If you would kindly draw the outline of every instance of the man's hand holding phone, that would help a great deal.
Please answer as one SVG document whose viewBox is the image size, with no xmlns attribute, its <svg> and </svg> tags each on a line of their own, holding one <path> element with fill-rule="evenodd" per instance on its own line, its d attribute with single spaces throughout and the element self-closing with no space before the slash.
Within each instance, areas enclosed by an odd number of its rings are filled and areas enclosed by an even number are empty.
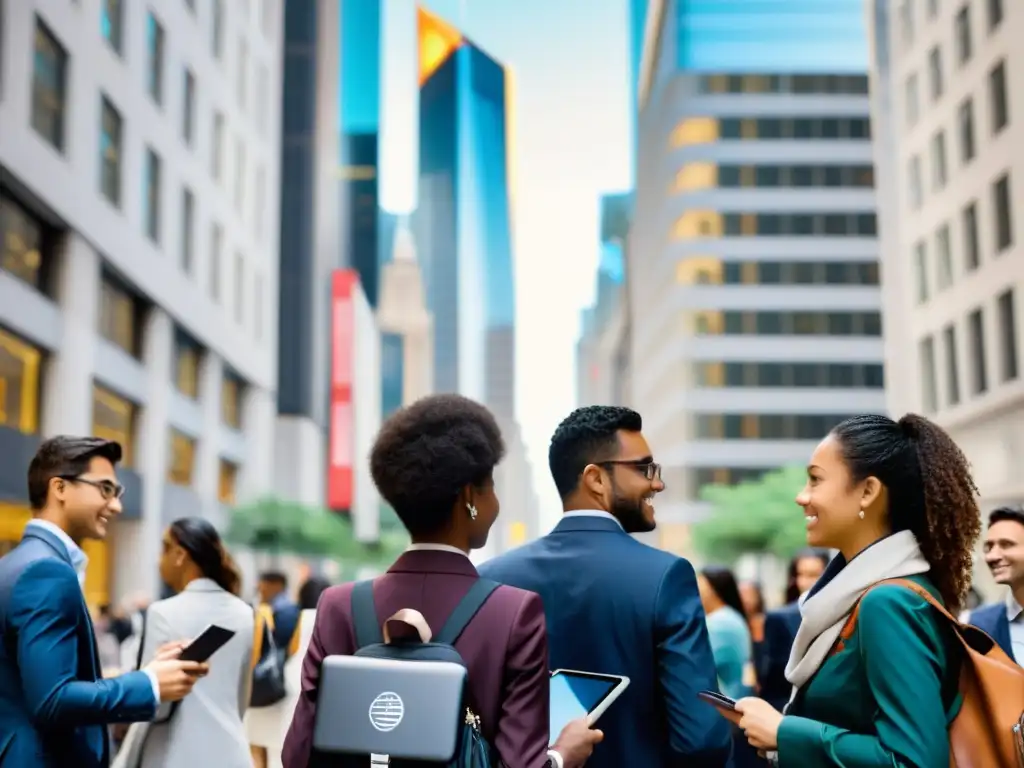
<svg viewBox="0 0 1024 768">
<path fill-rule="evenodd" d="M 189 641 L 176 641 L 159 646 L 153 660 L 143 668 L 154 675 L 158 684 L 160 701 L 165 702 L 179 701 L 189 694 L 197 681 L 209 672 L 209 664 L 182 660 L 179 657 L 183 648 L 187 645 Z"/>
</svg>

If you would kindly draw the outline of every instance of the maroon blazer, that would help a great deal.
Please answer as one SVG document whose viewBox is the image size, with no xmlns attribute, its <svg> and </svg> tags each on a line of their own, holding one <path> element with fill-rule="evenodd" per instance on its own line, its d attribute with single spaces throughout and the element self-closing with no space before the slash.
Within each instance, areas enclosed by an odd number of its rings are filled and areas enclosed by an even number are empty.
<svg viewBox="0 0 1024 768">
<path fill-rule="evenodd" d="M 469 686 L 481 720 L 481 730 L 489 742 L 495 746 L 502 763 L 510 768 L 541 768 L 548 764 L 549 728 L 549 678 L 546 627 L 542 602 L 538 594 L 503 585 L 494 592 L 463 632 L 455 645 L 468 667 Z M 402 554 L 385 575 L 374 580 L 374 599 L 380 624 L 399 610 L 409 607 L 422 613 L 431 629 L 437 632 L 479 575 L 468 558 L 452 551 L 415 550 Z M 302 687 L 283 749 L 283 764 L 289 768 L 345 765 L 344 759 L 316 752 L 312 744 L 321 662 L 328 655 L 350 655 L 357 649 L 351 606 L 352 583 L 329 588 L 319 601 L 314 628 L 302 668 Z"/>
</svg>

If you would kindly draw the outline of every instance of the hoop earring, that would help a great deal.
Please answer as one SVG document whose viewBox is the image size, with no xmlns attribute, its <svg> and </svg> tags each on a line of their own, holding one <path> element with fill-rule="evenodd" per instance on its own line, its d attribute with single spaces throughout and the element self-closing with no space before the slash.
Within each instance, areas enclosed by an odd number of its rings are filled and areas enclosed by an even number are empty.
<svg viewBox="0 0 1024 768">
<path fill-rule="evenodd" d="M 476 520 L 478 516 L 478 511 L 476 507 L 472 504 L 467 504 L 467 509 L 469 513 L 471 520 Z"/>
</svg>

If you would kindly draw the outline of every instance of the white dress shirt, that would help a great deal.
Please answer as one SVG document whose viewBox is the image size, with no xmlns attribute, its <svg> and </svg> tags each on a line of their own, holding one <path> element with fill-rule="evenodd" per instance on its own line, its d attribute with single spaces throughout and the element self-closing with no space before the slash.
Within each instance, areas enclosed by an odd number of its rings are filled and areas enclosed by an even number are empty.
<svg viewBox="0 0 1024 768">
<path fill-rule="evenodd" d="M 624 531 L 622 524 L 616 517 L 607 511 L 599 510 L 574 510 L 572 511 L 564 512 L 562 518 L 576 518 L 585 517 L 606 518 L 616 523 Z"/>
<path fill-rule="evenodd" d="M 30 520 L 26 527 L 35 527 L 49 532 L 61 541 L 77 574 L 80 586 L 84 586 L 85 574 L 88 563 L 88 558 L 84 551 L 77 545 L 65 531 L 55 524 L 47 520 L 35 518 Z M 158 681 L 155 673 L 147 669 L 143 669 L 151 683 L 155 701 L 158 706 L 161 701 Z"/>
<path fill-rule="evenodd" d="M 468 559 L 468 553 L 454 546 L 444 544 L 424 543 L 419 544 L 411 544 L 406 551 L 442 551 L 462 555 Z M 562 756 L 554 750 L 549 750 L 548 755 L 552 768 L 563 768 L 564 764 Z"/>
<path fill-rule="evenodd" d="M 1015 660 L 1019 665 L 1024 666 L 1024 609 L 1015 598 L 1013 592 L 1008 592 L 1007 596 L 1006 605 L 1012 653 Z"/>
</svg>

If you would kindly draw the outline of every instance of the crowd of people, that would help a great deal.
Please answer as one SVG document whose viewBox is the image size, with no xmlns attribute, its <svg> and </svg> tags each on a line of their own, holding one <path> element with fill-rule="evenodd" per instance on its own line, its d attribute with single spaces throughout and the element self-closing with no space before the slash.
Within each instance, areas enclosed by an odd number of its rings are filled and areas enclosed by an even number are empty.
<svg viewBox="0 0 1024 768">
<path fill-rule="evenodd" d="M 767 611 L 761 587 L 717 565 L 695 569 L 685 558 L 646 546 L 631 535 L 656 528 L 655 497 L 666 487 L 637 412 L 622 407 L 578 408 L 559 425 L 550 442 L 549 467 L 565 512 L 551 533 L 475 568 L 467 555 L 484 545 L 501 509 L 493 475 L 505 452 L 497 420 L 484 406 L 460 396 L 438 394 L 401 409 L 383 424 L 368 461 L 376 487 L 408 530 L 412 544 L 371 587 L 378 622 L 411 611 L 439 630 L 481 577 L 498 584 L 453 644 L 466 666 L 477 727 L 496 764 L 509 768 L 646 767 L 947 768 L 961 747 L 952 724 L 968 703 L 960 678 L 968 662 L 959 639 L 962 627 L 929 604 L 934 602 L 988 633 L 999 696 L 1024 704 L 1024 510 L 1005 506 L 989 514 L 983 546 L 986 564 L 1007 593 L 999 603 L 980 607 L 971 587 L 974 547 L 983 529 L 977 494 L 965 456 L 942 429 L 922 417 L 855 416 L 825 436 L 808 461 L 806 486 L 795 490 L 794 514 L 804 514 L 809 548 L 792 559 L 782 607 Z M 199 517 L 177 519 L 164 531 L 159 570 L 170 597 L 91 616 L 81 592 L 85 539 L 104 537 L 124 492 L 115 475 L 121 447 L 99 438 L 56 437 L 44 442 L 28 469 L 29 497 L 35 514 L 20 545 L 0 561 L 0 766 L 118 768 L 364 766 L 370 756 L 341 755 L 319 748 L 316 736 L 324 660 L 357 652 L 352 586 L 310 578 L 292 598 L 283 573 L 262 573 L 256 601 L 245 601 L 239 572 L 214 526 Z M 549 720 L 549 672 L 560 668 L 626 676 L 630 684 L 595 725 L 582 718 L 553 734 Z M 183 649 L 212 622 L 235 634 L 207 663 L 183 659 Z M 736 702 L 726 714 L 701 697 L 710 691 Z M 988 754 L 1004 759 L 1010 731 Z"/>
</svg>

